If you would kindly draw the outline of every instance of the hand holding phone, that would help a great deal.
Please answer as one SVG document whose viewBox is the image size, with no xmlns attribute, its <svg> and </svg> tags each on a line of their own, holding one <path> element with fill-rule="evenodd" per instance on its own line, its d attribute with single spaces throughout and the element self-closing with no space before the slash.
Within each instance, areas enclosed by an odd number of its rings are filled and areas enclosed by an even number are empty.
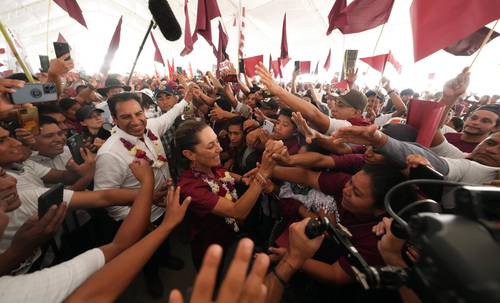
<svg viewBox="0 0 500 303">
<path fill-rule="evenodd" d="M 85 161 L 84 160 L 81 154 L 80 149 L 85 147 L 84 142 L 82 135 L 78 134 L 75 134 L 68 138 L 66 142 L 69 148 L 74 161 L 79 165 L 83 163 Z"/>
<path fill-rule="evenodd" d="M 61 182 L 53 186 L 38 198 L 38 217 L 41 219 L 48 211 L 53 204 L 59 206 L 63 201 L 64 186 Z"/>
<path fill-rule="evenodd" d="M 59 42 L 53 42 L 55 53 L 57 58 L 61 58 L 64 55 L 70 53 L 70 48 L 68 44 L 67 43 Z M 66 61 L 71 60 L 71 57 L 69 56 L 65 59 Z"/>
</svg>

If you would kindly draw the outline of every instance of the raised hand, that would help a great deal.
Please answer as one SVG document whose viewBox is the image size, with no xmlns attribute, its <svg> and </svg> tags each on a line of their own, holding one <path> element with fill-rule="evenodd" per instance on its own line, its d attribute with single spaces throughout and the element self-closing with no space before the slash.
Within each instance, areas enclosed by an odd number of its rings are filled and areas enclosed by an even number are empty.
<svg viewBox="0 0 500 303">
<path fill-rule="evenodd" d="M 390 81 L 387 77 L 383 76 L 381 79 L 381 85 L 388 93 L 391 90 Z"/>
<path fill-rule="evenodd" d="M 74 68 L 74 64 L 72 60 L 64 60 L 66 59 L 71 55 L 68 53 L 59 58 L 55 59 L 53 59 L 50 61 L 48 73 L 49 75 L 62 76 L 64 75 Z"/>
<path fill-rule="evenodd" d="M 183 204 L 179 203 L 180 199 L 180 187 L 176 187 L 170 186 L 167 195 L 166 200 L 165 213 L 164 218 L 161 225 L 168 230 L 172 230 L 176 226 L 182 221 L 189 206 L 191 201 L 191 197 L 187 197 L 182 203 Z"/>
<path fill-rule="evenodd" d="M 142 159 L 137 159 L 130 163 L 129 166 L 133 174 L 139 182 L 143 183 L 147 180 L 152 180 L 154 179 L 153 172 L 151 165 L 146 160 Z"/>
<path fill-rule="evenodd" d="M 16 138 L 17 139 L 24 145 L 28 147 L 32 147 L 36 142 L 35 136 L 29 131 L 23 128 L 20 128 L 15 130 L 15 134 Z"/>
<path fill-rule="evenodd" d="M 16 88 L 20 88 L 24 87 L 25 82 L 21 80 L 7 79 L 0 78 L 0 93 L 15 93 L 16 89 Z"/>
<path fill-rule="evenodd" d="M 352 69 L 348 69 L 346 73 L 346 79 L 349 83 L 350 85 L 354 84 L 357 79 L 357 77 L 358 69 L 350 68 Z"/>
<path fill-rule="evenodd" d="M 306 141 L 306 143 L 311 144 L 312 144 L 313 140 L 317 138 L 318 137 L 318 133 L 315 129 L 310 128 L 306 121 L 300 112 L 296 112 L 292 113 L 292 120 L 296 125 L 299 132 L 305 137 Z"/>
<path fill-rule="evenodd" d="M 259 254 L 254 260 L 251 273 L 247 276 L 247 272 L 253 253 L 253 242 L 248 239 L 242 239 L 239 243 L 237 250 L 218 293 L 217 298 L 213 300 L 216 278 L 223 251 L 219 245 L 213 245 L 208 248 L 204 258 L 202 266 L 196 278 L 191 298 L 191 303 L 209 303 L 214 302 L 221 303 L 225 302 L 246 303 L 261 303 L 265 302 L 267 291 L 264 281 L 269 264 L 269 257 L 264 254 Z M 180 291 L 175 290 L 170 293 L 169 303 L 183 303 L 183 299 Z"/>
<path fill-rule="evenodd" d="M 214 106 L 212 110 L 210 111 L 209 116 L 209 117 L 213 118 L 217 121 L 227 119 L 229 113 L 221 108 L 219 106 L 217 103 L 214 103 Z"/>
<path fill-rule="evenodd" d="M 269 72 L 261 62 L 259 62 L 259 63 L 256 67 L 256 74 L 261 77 L 261 82 L 265 85 L 271 94 L 276 95 L 277 95 L 283 90 L 274 80 L 271 73 Z"/>
<path fill-rule="evenodd" d="M 335 133 L 334 137 L 336 143 L 350 143 L 364 145 L 371 145 L 375 147 L 380 147 L 384 145 L 387 141 L 387 136 L 378 130 L 378 126 L 373 124 L 369 126 L 353 126 L 341 128 Z"/>
<path fill-rule="evenodd" d="M 448 105 L 453 105 L 457 98 L 464 94 L 468 87 L 470 80 L 470 76 L 469 67 L 465 67 L 462 72 L 453 79 L 446 82 L 443 88 L 443 95 L 442 102 Z"/>
<path fill-rule="evenodd" d="M 288 252 L 286 257 L 291 265 L 295 266 L 295 269 L 299 269 L 306 260 L 312 258 L 316 252 L 319 248 L 324 238 L 324 234 L 313 239 L 308 238 L 305 233 L 305 228 L 307 224 L 311 218 L 307 218 L 303 220 L 292 224 L 289 229 L 289 243 Z"/>
<path fill-rule="evenodd" d="M 82 164 L 78 164 L 72 159 L 69 160 L 66 166 L 66 168 L 82 176 L 95 172 L 96 156 L 87 148 L 80 148 L 80 153 L 84 161 Z"/>
</svg>

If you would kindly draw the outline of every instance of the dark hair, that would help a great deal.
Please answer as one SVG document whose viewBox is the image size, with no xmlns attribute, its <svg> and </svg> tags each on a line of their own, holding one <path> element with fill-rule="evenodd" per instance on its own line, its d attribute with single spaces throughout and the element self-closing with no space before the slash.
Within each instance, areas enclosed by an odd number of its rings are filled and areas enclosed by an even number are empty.
<svg viewBox="0 0 500 303">
<path fill-rule="evenodd" d="M 464 124 L 464 121 L 459 117 L 455 117 L 457 116 L 453 117 L 450 120 L 453 125 L 453 127 L 457 132 L 461 132 L 463 128 Z"/>
<path fill-rule="evenodd" d="M 400 169 L 394 166 L 388 165 L 365 165 L 362 169 L 371 179 L 374 202 L 374 206 L 380 209 L 384 209 L 384 199 L 386 194 L 391 188 L 407 179 L 402 173 Z M 401 209 L 402 205 L 415 201 L 416 196 L 414 192 L 409 190 L 399 192 L 397 196 L 392 200 L 396 201 L 394 209 Z"/>
<path fill-rule="evenodd" d="M 237 116 L 230 119 L 226 122 L 226 127 L 229 128 L 229 126 L 233 125 L 237 125 L 241 127 L 243 130 L 243 125 L 245 121 L 245 119 L 244 118 L 240 116 Z"/>
<path fill-rule="evenodd" d="M 209 126 L 203 122 L 194 120 L 187 120 L 182 123 L 177 128 L 175 132 L 175 149 L 177 154 L 180 158 L 180 165 L 186 168 L 187 164 L 186 159 L 182 154 L 182 150 L 188 150 L 193 151 L 195 146 L 200 143 L 198 135 L 199 132 Z"/>
<path fill-rule="evenodd" d="M 40 128 L 45 125 L 50 124 L 54 124 L 58 125 L 58 121 L 53 118 L 49 116 L 41 115 L 40 114 L 39 121 L 39 126 Z"/>
<path fill-rule="evenodd" d="M 62 110 L 66 112 L 67 111 L 73 106 L 78 103 L 75 99 L 69 98 L 64 98 L 59 101 L 59 105 Z"/>
<path fill-rule="evenodd" d="M 83 90 L 89 87 L 86 85 L 78 85 L 75 90 L 76 92 L 76 94 L 78 94 Z"/>
<path fill-rule="evenodd" d="M 108 102 L 109 109 L 112 116 L 116 118 L 116 107 L 118 103 L 134 100 L 142 107 L 142 100 L 140 96 L 138 94 L 134 93 L 127 92 L 123 92 L 114 95 L 109 98 L 107 102 Z"/>
<path fill-rule="evenodd" d="M 39 114 L 41 115 L 45 115 L 49 114 L 58 113 L 63 114 L 62 110 L 61 109 L 58 105 L 54 104 L 41 104 L 37 106 Z"/>
<path fill-rule="evenodd" d="M 289 117 L 291 120 L 292 116 L 293 110 L 292 110 L 289 108 L 281 108 L 279 112 L 279 115 L 283 115 Z"/>
<path fill-rule="evenodd" d="M 19 80 L 21 80 L 27 82 L 29 81 L 25 73 L 15 73 L 6 77 L 6 79 Z M 39 79 L 33 75 L 32 76 L 33 78 L 38 81 Z"/>
</svg>

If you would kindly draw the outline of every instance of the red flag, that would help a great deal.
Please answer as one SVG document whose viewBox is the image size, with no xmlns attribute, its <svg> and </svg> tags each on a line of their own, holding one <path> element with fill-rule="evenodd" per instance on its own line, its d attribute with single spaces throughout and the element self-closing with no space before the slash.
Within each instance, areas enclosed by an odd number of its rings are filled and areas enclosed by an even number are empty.
<svg viewBox="0 0 500 303">
<path fill-rule="evenodd" d="M 412 99 L 409 103 L 406 124 L 418 129 L 418 133 L 416 142 L 424 146 L 429 147 L 431 143 L 445 109 L 445 106 L 438 102 L 419 100 Z"/>
<path fill-rule="evenodd" d="M 221 22 L 219 20 L 219 27 L 218 25 L 219 32 L 218 47 L 216 55 L 217 59 L 217 63 L 223 62 L 224 60 L 229 59 L 229 57 L 226 51 L 227 46 L 228 42 L 228 37 L 224 31 L 223 27 Z"/>
<path fill-rule="evenodd" d="M 347 0 L 336 0 L 328 16 L 329 24 L 329 26 L 326 35 L 328 35 L 336 28 L 334 24 L 334 23 L 340 14 L 342 10 L 346 8 L 347 4 L 346 5 Z"/>
<path fill-rule="evenodd" d="M 464 38 L 478 30 L 485 25 L 492 21 L 500 18 L 500 1 L 490 0 L 477 1 L 459 0 L 450 1 L 448 0 L 414 0 L 410 9 L 413 36 L 414 52 L 414 58 L 415 62 L 420 60 L 430 55 L 439 50 L 449 46 Z"/>
<path fill-rule="evenodd" d="M 123 16 L 121 16 L 115 30 L 111 40 L 100 71 L 101 71 L 102 74 L 107 75 L 108 72 L 110 68 L 110 66 L 115 54 L 119 47 L 120 41 L 121 28 L 122 20 Z"/>
<path fill-rule="evenodd" d="M 391 63 L 398 73 L 401 73 L 402 71 L 402 67 L 400 63 L 396 60 L 391 51 L 389 51 L 387 60 L 390 64 Z"/>
<path fill-rule="evenodd" d="M 69 16 L 85 27 L 88 28 L 86 24 L 86 22 L 83 16 L 82 11 L 79 6 L 76 0 L 54 0 L 54 2 L 70 15 Z"/>
<path fill-rule="evenodd" d="M 333 29 L 337 28 L 344 34 L 358 33 L 378 26 L 386 23 L 389 18 L 394 2 L 394 0 L 355 0 L 342 10 L 333 21 L 329 28 Z"/>
<path fill-rule="evenodd" d="M 300 61 L 299 66 L 299 71 L 301 74 L 310 73 L 311 61 Z"/>
<path fill-rule="evenodd" d="M 282 72 L 279 59 L 271 62 L 272 68 L 274 75 L 275 79 L 276 78 L 279 76 L 281 78 L 283 78 Z"/>
<path fill-rule="evenodd" d="M 263 62 L 263 55 L 259 55 L 257 56 L 246 58 L 243 59 L 245 71 L 245 74 L 249 77 L 253 77 L 256 75 L 255 71 L 255 67 L 259 62 Z"/>
<path fill-rule="evenodd" d="M 174 58 L 172 58 L 172 65 L 168 59 L 167 58 L 167 62 L 169 74 L 170 79 L 173 79 L 174 77 L 175 71 L 175 67 Z"/>
<path fill-rule="evenodd" d="M 281 67 L 285 67 L 287 64 L 287 63 L 291 61 L 291 58 L 289 57 L 285 58 L 281 58 L 281 57 L 277 59 L 281 62 L 280 63 Z"/>
<path fill-rule="evenodd" d="M 57 42 L 63 43 L 67 43 L 66 39 L 63 37 L 61 33 L 58 34 Z"/>
<path fill-rule="evenodd" d="M 197 41 L 198 37 L 197 35 L 199 34 L 204 37 L 207 42 L 214 48 L 215 47 L 212 41 L 211 25 L 210 21 L 215 18 L 221 16 L 221 14 L 216 0 L 198 0 L 197 19 L 195 29 L 192 40 L 193 40 L 193 44 Z"/>
<path fill-rule="evenodd" d="M 460 40 L 452 45 L 451 45 L 444 49 L 445 51 L 450 53 L 456 56 L 469 56 L 475 53 L 480 47 L 482 43 L 486 37 L 489 33 L 490 29 L 486 27 L 482 27 L 482 28 L 465 38 Z M 489 39 L 486 43 L 488 43 L 500 35 L 497 31 L 493 31 Z"/>
<path fill-rule="evenodd" d="M 154 61 L 160 63 L 164 66 L 165 66 L 164 60 L 163 59 L 159 48 L 152 32 L 150 32 L 151 37 L 155 48 Z"/>
<path fill-rule="evenodd" d="M 314 73 L 313 72 L 314 75 L 318 75 L 319 71 L 319 61 L 317 61 L 317 62 Z"/>
<path fill-rule="evenodd" d="M 190 53 L 193 49 L 193 43 L 194 45 L 193 37 L 191 34 L 189 17 L 188 6 L 188 0 L 185 0 L 184 10 L 185 18 L 184 42 L 185 47 L 184 48 L 181 52 L 180 56 L 184 56 Z"/>
<path fill-rule="evenodd" d="M 281 53 L 280 58 L 285 59 L 283 58 L 288 58 L 288 46 L 287 42 L 286 23 L 286 12 L 283 19 L 282 35 L 281 44 Z"/>
<path fill-rule="evenodd" d="M 333 87 L 337 89 L 344 90 L 350 89 L 349 88 L 349 82 L 347 80 L 343 80 L 339 82 L 334 84 Z"/>
<path fill-rule="evenodd" d="M 382 73 L 384 72 L 387 61 L 388 54 L 381 54 L 383 55 L 379 55 L 371 57 L 360 58 L 360 60 L 364 62 L 376 70 Z"/>
<path fill-rule="evenodd" d="M 331 53 L 331 49 L 330 49 L 327 57 L 323 67 L 326 71 L 328 71 L 330 67 Z"/>
</svg>

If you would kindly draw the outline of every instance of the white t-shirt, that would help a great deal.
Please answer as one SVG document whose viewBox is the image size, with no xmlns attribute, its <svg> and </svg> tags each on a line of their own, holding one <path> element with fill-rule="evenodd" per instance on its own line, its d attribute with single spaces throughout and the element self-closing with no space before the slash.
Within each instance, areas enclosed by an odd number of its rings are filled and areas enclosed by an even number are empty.
<svg viewBox="0 0 500 303">
<path fill-rule="evenodd" d="M 32 273 L 19 276 L 4 276 L 0 278 L 0 297 L 2 301 L 11 303 L 24 302 L 34 303 L 61 302 L 71 294 L 84 282 L 92 275 L 104 266 L 105 262 L 105 258 L 103 253 L 100 249 L 96 248 L 84 253 L 70 260 L 55 266 Z"/>
<path fill-rule="evenodd" d="M 349 121 L 345 120 L 341 120 L 333 118 L 328 118 L 330 119 L 330 123 L 329 128 L 326 133 L 326 135 L 332 135 L 335 131 L 339 129 L 339 128 L 352 126 L 352 125 Z"/>
<path fill-rule="evenodd" d="M 165 152 L 159 138 L 157 144 L 145 135 L 140 139 L 129 134 L 117 127 L 115 127 L 112 134 L 101 147 L 97 153 L 96 166 L 96 170 L 94 180 L 94 190 L 98 190 L 118 188 L 123 188 L 136 189 L 140 188 L 140 183 L 132 173 L 128 165 L 136 159 L 124 145 L 120 139 L 122 138 L 137 146 L 146 153 L 149 158 L 154 161 L 161 155 L 165 157 Z M 157 118 L 147 120 L 147 127 L 156 137 L 160 138 L 174 123 L 176 118 L 181 114 L 188 103 L 184 100 L 177 104 L 166 113 Z M 160 167 L 153 167 L 153 171 L 155 179 L 155 190 L 159 189 L 165 186 L 170 174 L 168 163 Z M 108 213 L 114 220 L 119 221 L 124 219 L 130 211 L 130 207 L 126 206 L 115 206 L 107 208 Z M 151 209 L 151 222 L 155 221 L 164 213 L 164 209 L 153 205 Z"/>
<path fill-rule="evenodd" d="M 447 133 L 456 133 L 457 131 L 451 127 L 445 124 L 440 130 L 443 135 Z"/>
<path fill-rule="evenodd" d="M 499 167 L 495 167 L 487 166 L 481 164 L 467 159 L 457 159 L 443 158 L 448 164 L 449 168 L 449 172 L 445 177 L 446 180 L 474 184 L 483 184 L 488 183 L 498 178 Z"/>
<path fill-rule="evenodd" d="M 71 153 L 68 147 L 64 146 L 63 152 L 53 158 L 51 158 L 41 155 L 37 152 L 35 152 L 31 155 L 29 159 L 49 168 L 60 170 L 66 170 L 66 165 L 68 162 L 72 157 Z"/>
<path fill-rule="evenodd" d="M 430 148 L 430 150 L 434 152 L 436 154 L 442 157 L 444 157 L 456 159 L 462 159 L 464 158 L 469 154 L 464 152 L 459 149 L 454 145 L 449 143 L 445 138 L 444 141 L 440 144 Z"/>
<path fill-rule="evenodd" d="M 382 127 L 389 122 L 390 119 L 393 118 L 393 113 L 389 113 L 387 114 L 383 114 L 375 118 L 374 122 L 379 128 Z"/>
</svg>

